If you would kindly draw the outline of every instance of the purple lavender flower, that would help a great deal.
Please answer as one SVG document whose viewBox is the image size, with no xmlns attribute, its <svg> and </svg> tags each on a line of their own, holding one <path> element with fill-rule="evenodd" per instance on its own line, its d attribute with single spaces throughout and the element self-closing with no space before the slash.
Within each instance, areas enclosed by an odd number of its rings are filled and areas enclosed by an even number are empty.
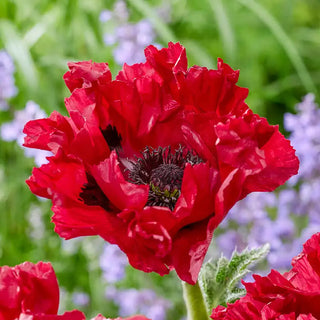
<svg viewBox="0 0 320 320">
<path fill-rule="evenodd" d="M 122 0 L 117 0 L 114 5 L 113 12 L 114 18 L 120 22 L 121 23 L 127 22 L 129 18 L 129 11 L 127 7 L 126 2 Z"/>
<path fill-rule="evenodd" d="M 310 239 L 312 235 L 318 232 L 319 232 L 320 228 L 320 223 L 311 223 L 303 230 L 300 236 L 300 241 L 298 241 L 302 244 L 304 243 L 309 239 Z M 298 247 L 298 252 L 301 252 L 302 247 L 301 245 L 301 249 L 299 248 Z"/>
<path fill-rule="evenodd" d="M 72 295 L 72 300 L 75 305 L 79 307 L 84 307 L 89 305 L 90 301 L 89 295 L 83 292 L 74 292 Z"/>
<path fill-rule="evenodd" d="M 155 45 L 160 46 L 154 43 L 155 33 L 150 20 L 144 19 L 136 23 L 129 22 L 129 12 L 124 1 L 117 1 L 112 12 L 107 10 L 102 11 L 100 15 L 100 21 L 105 22 L 103 23 L 113 20 L 116 26 L 113 32 L 107 32 L 104 36 L 104 41 L 107 46 L 115 45 L 113 52 L 115 61 L 120 65 L 125 63 L 130 64 L 145 62 L 144 48 L 152 43 Z"/>
<path fill-rule="evenodd" d="M 144 48 L 148 45 L 154 41 L 155 35 L 151 23 L 147 20 L 142 20 L 136 24 L 128 23 L 124 24 L 118 27 L 115 34 L 115 38 L 117 39 L 117 45 L 113 52 L 114 56 L 116 62 L 121 65 L 125 63 L 130 64 L 139 63 L 145 61 Z"/>
<path fill-rule="evenodd" d="M 215 241 L 221 251 L 226 257 L 230 257 L 234 249 L 241 251 L 247 246 L 251 248 L 260 246 L 266 243 L 270 243 L 270 252 L 267 258 L 270 267 L 279 269 L 285 269 L 290 267 L 291 258 L 290 254 L 294 251 L 293 243 L 296 237 L 297 231 L 294 223 L 290 216 L 292 212 L 291 200 L 294 200 L 295 191 L 289 190 L 283 190 L 277 195 L 274 193 L 265 194 L 259 193 L 253 194 L 241 201 L 233 208 L 227 223 L 223 228 L 224 232 L 217 237 Z"/>
<path fill-rule="evenodd" d="M 320 177 L 315 177 L 314 179 L 307 181 L 303 182 L 300 187 L 299 192 L 299 207 L 295 210 L 299 214 L 308 215 L 310 222 L 320 223 L 320 209 L 319 205 L 320 193 Z"/>
<path fill-rule="evenodd" d="M 125 269 L 128 264 L 127 256 L 121 251 L 117 245 L 105 244 L 103 252 L 100 258 L 100 266 L 103 272 L 103 276 L 109 283 L 113 283 L 117 282 L 121 280 L 125 277 Z"/>
<path fill-rule="evenodd" d="M 99 20 L 104 23 L 108 21 L 112 18 L 112 12 L 108 10 L 104 10 L 100 13 Z"/>
<path fill-rule="evenodd" d="M 288 217 L 291 213 L 296 212 L 297 212 L 297 209 L 299 206 L 298 192 L 294 189 L 287 185 L 288 189 L 284 189 L 279 192 L 278 195 L 277 202 L 274 204 L 277 209 L 278 216 L 284 217 Z"/>
<path fill-rule="evenodd" d="M 11 98 L 15 96 L 17 93 L 17 88 L 15 87 L 13 73 L 14 75 L 15 68 L 12 60 L 8 53 L 4 50 L 0 50 L 0 110 L 6 110 L 8 109 L 8 105 L 6 100 Z"/>
<path fill-rule="evenodd" d="M 229 259 L 230 259 L 232 254 L 235 249 L 240 252 L 240 251 L 244 250 L 246 246 L 246 242 L 239 229 L 236 230 L 232 229 L 227 229 L 225 232 L 220 235 L 216 237 L 215 242 L 219 249 L 223 254 L 223 255 Z M 220 253 L 216 256 L 220 256 Z"/>
<path fill-rule="evenodd" d="M 131 315 L 140 313 L 151 319 L 156 320 L 165 320 L 167 310 L 172 306 L 171 302 L 163 298 L 158 297 L 154 291 L 149 289 L 144 289 L 140 290 L 134 289 L 118 290 L 113 287 L 109 287 L 106 292 L 106 297 L 109 299 L 114 301 L 119 307 L 119 315 L 122 317 L 126 317 Z"/>
<path fill-rule="evenodd" d="M 246 225 L 253 220 L 265 219 L 268 215 L 267 208 L 275 207 L 276 201 L 276 197 L 274 193 L 264 193 L 254 192 L 246 197 L 246 198 L 240 201 L 230 210 L 228 219 L 232 220 L 236 222 L 240 225 Z"/>
<path fill-rule="evenodd" d="M 285 128 L 292 133 L 291 134 L 290 138 L 294 147 L 296 148 L 298 156 L 300 160 L 300 165 L 299 174 L 295 177 L 291 178 L 288 182 L 292 185 L 299 183 L 298 195 L 296 199 L 296 205 L 293 212 L 298 215 L 308 215 L 310 223 L 320 223 L 320 207 L 319 205 L 320 191 L 320 110 L 314 100 L 315 98 L 313 94 L 309 94 L 304 97 L 303 101 L 296 106 L 297 114 L 285 114 L 284 120 Z"/>
<path fill-rule="evenodd" d="M 15 111 L 14 118 L 11 122 L 5 123 L 0 127 L 0 135 L 3 140 L 8 141 L 16 141 L 24 150 L 25 155 L 28 157 L 34 157 L 35 163 L 39 166 L 47 162 L 46 157 L 52 154 L 48 151 L 38 150 L 36 149 L 24 148 L 23 145 L 24 138 L 23 129 L 26 122 L 30 120 L 47 117 L 44 111 L 40 109 L 39 105 L 38 105 L 32 101 L 28 101 L 25 108 L 26 109 Z"/>
<path fill-rule="evenodd" d="M 300 162 L 299 174 L 291 178 L 290 181 L 291 185 L 297 184 L 298 180 L 305 179 L 305 180 L 314 178 L 315 175 L 320 176 L 320 125 L 319 127 L 320 119 L 320 110 L 314 101 L 315 98 L 313 94 L 309 94 L 304 97 L 303 101 L 296 106 L 297 114 L 295 115 L 288 113 L 284 114 L 284 125 L 286 130 L 291 131 L 290 139 L 293 146 L 296 149 Z"/>
<path fill-rule="evenodd" d="M 275 250 L 270 251 L 270 252 L 267 257 L 268 262 L 271 268 L 275 269 L 281 272 L 287 271 L 290 267 L 292 258 L 297 255 L 302 249 L 302 244 L 299 238 L 298 238 L 289 243 L 283 243 L 281 249 Z"/>
<path fill-rule="evenodd" d="M 256 221 L 253 225 L 247 238 L 248 244 L 253 247 L 262 245 L 266 243 L 270 243 L 270 252 L 267 258 L 269 264 L 271 268 L 280 269 L 286 269 L 290 267 L 291 258 L 290 253 L 293 249 L 292 245 L 295 238 L 296 228 L 294 223 L 288 215 L 287 217 L 279 217 L 275 220 L 271 220 L 270 218 L 263 220 Z"/>
</svg>

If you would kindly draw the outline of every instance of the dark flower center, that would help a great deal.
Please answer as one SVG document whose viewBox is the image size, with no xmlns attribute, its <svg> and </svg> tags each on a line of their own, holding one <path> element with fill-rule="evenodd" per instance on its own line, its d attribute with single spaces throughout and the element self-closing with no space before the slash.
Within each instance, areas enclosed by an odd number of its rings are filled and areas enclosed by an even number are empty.
<svg viewBox="0 0 320 320">
<path fill-rule="evenodd" d="M 160 187 L 162 189 L 166 189 L 170 190 L 171 188 L 180 189 L 182 181 L 183 173 L 184 169 L 175 164 L 169 164 L 171 163 L 167 164 L 162 164 L 158 167 L 157 168 L 152 170 L 150 182 L 152 185 Z"/>
<path fill-rule="evenodd" d="M 81 187 L 82 191 L 79 195 L 79 200 L 84 202 L 86 205 L 91 206 L 99 206 L 106 210 L 107 211 L 115 212 L 119 212 L 119 211 L 110 201 L 103 192 L 92 175 L 86 173 L 87 179 L 88 182 L 84 184 L 82 188 Z"/>
<path fill-rule="evenodd" d="M 129 181 L 135 184 L 147 184 L 150 186 L 148 200 L 146 205 L 151 206 L 165 206 L 173 210 L 181 192 L 181 187 L 185 165 L 189 163 L 193 165 L 203 162 L 201 158 L 200 158 L 191 151 L 181 146 L 172 153 L 170 147 L 154 149 L 147 147 L 141 153 L 142 157 L 136 159 L 136 161 L 131 161 L 131 168 L 128 175 Z"/>
<path fill-rule="evenodd" d="M 121 148 L 121 144 L 122 138 L 120 134 L 118 132 L 116 128 L 117 127 L 112 126 L 109 124 L 104 130 L 100 129 L 101 132 L 111 151 L 115 149 L 117 150 L 117 149 Z"/>
<path fill-rule="evenodd" d="M 149 185 L 149 193 L 146 206 L 164 206 L 169 208 L 173 211 L 177 201 L 181 193 L 181 188 L 185 166 L 189 163 L 193 165 L 203 162 L 201 158 L 192 151 L 182 146 L 172 152 L 170 146 L 164 148 L 160 147 L 154 149 L 150 147 L 146 147 L 141 153 L 141 157 L 135 157 L 135 160 L 126 160 L 131 166 L 122 163 L 122 166 L 127 173 L 127 178 L 131 183 Z M 103 192 L 92 175 L 87 173 L 87 182 L 83 185 L 82 190 L 79 195 L 79 199 L 89 206 L 99 206 L 110 212 L 119 212 L 119 209 L 115 207 Z M 122 138 L 115 126 L 109 125 L 104 129 L 100 129 L 106 142 L 111 150 L 116 150 L 117 154 L 121 153 L 121 146 Z"/>
</svg>

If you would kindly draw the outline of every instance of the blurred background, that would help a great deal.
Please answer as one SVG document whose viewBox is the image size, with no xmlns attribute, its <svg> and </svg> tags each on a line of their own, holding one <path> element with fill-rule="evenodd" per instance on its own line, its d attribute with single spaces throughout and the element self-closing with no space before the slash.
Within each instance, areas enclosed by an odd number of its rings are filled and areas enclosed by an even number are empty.
<svg viewBox="0 0 320 320">
<path fill-rule="evenodd" d="M 61 311 L 79 308 L 90 318 L 100 312 L 107 317 L 126 316 L 141 312 L 154 320 L 181 319 L 185 314 L 179 282 L 174 274 L 162 278 L 156 274 L 146 275 L 128 266 L 126 258 L 115 246 L 108 245 L 96 237 L 63 241 L 54 233 L 49 202 L 35 197 L 28 189 L 24 181 L 31 173 L 32 167 L 44 164 L 46 154 L 35 150 L 26 150 L 21 147 L 23 140 L 22 128 L 27 120 L 45 117 L 55 109 L 65 115 L 64 100 L 69 94 L 62 78 L 67 69 L 67 61 L 92 60 L 96 62 L 108 62 L 115 77 L 124 62 L 131 64 L 144 61 L 143 49 L 151 43 L 159 47 L 167 46 L 168 41 L 178 41 L 186 47 L 189 64 L 215 68 L 218 56 L 235 69 L 240 69 L 239 85 L 250 89 L 247 104 L 259 115 L 267 117 L 270 123 L 279 125 L 282 132 L 291 139 L 301 161 L 300 174 L 274 193 L 253 194 L 233 208 L 225 221 L 216 233 L 208 256 L 219 257 L 222 251 L 228 258 L 236 246 L 239 250 L 271 242 L 271 251 L 263 265 L 256 267 L 256 272 L 263 274 L 274 268 L 285 271 L 290 267 L 291 258 L 301 251 L 301 244 L 313 233 L 320 231 L 320 210 L 318 203 L 320 196 L 320 113 L 318 108 L 320 85 L 320 0 L 166 0 L 161 1 L 139 0 L 116 1 L 104 0 L 0 0 L 0 6 L 0 259 L 0 265 L 15 265 L 27 260 L 34 262 L 41 260 L 51 261 L 56 271 L 61 289 Z"/>
</svg>

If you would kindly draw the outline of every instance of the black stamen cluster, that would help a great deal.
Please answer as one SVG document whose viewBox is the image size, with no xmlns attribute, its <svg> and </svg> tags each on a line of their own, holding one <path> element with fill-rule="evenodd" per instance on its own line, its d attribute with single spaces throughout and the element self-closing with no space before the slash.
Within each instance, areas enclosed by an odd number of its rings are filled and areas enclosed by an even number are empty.
<svg viewBox="0 0 320 320">
<path fill-rule="evenodd" d="M 149 194 L 147 205 L 152 206 L 165 206 L 173 210 L 177 200 L 179 198 L 184 170 L 186 163 L 194 165 L 202 162 L 202 159 L 200 158 L 191 151 L 181 146 L 172 153 L 171 150 L 171 146 L 163 148 L 159 146 L 156 150 L 147 146 L 141 153 L 142 157 L 136 157 L 135 161 L 131 161 L 132 168 L 129 171 L 128 177 L 130 182 L 137 184 L 146 184 L 150 185 Z"/>
<path fill-rule="evenodd" d="M 130 161 L 133 167 L 129 171 L 129 181 L 135 184 L 149 184 L 152 172 L 156 168 L 163 164 L 163 150 L 160 146 L 158 149 L 154 149 L 147 147 L 141 152 L 142 158 L 135 157 L 135 161 Z"/>
<path fill-rule="evenodd" d="M 162 164 L 158 167 L 153 170 L 152 169 L 150 183 L 154 184 L 153 185 L 158 187 L 163 190 L 165 189 L 169 191 L 172 190 L 176 189 L 180 189 L 181 187 L 184 169 L 181 167 L 175 164 L 170 163 L 172 164 Z"/>
<path fill-rule="evenodd" d="M 106 210 L 107 211 L 117 211 L 103 192 L 100 188 L 93 176 L 87 173 L 86 172 L 87 180 L 88 182 L 84 184 L 82 188 L 81 187 L 82 192 L 79 195 L 79 200 L 83 201 L 86 205 L 91 206 L 99 206 Z"/>
<path fill-rule="evenodd" d="M 100 129 L 101 132 L 109 147 L 111 151 L 115 149 L 117 150 L 117 149 L 121 148 L 121 144 L 122 138 L 120 134 L 118 132 L 115 126 L 113 126 L 109 124 L 105 129 Z"/>
</svg>

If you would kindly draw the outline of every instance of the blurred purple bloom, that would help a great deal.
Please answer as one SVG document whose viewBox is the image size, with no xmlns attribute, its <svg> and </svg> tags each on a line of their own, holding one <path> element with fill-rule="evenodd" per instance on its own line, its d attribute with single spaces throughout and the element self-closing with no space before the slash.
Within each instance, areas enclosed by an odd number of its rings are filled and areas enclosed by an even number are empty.
<svg viewBox="0 0 320 320">
<path fill-rule="evenodd" d="M 116 38 L 115 34 L 111 33 L 112 34 L 106 33 L 104 35 L 104 42 L 107 46 L 112 45 L 114 45 L 115 44 L 117 39 Z"/>
<path fill-rule="evenodd" d="M 153 43 L 154 45 L 155 33 L 150 20 L 144 19 L 136 23 L 132 23 L 128 21 L 129 17 L 129 13 L 124 1 L 117 1 L 112 12 L 107 10 L 101 11 L 100 20 L 103 22 L 107 22 L 112 19 L 115 22 L 116 26 L 113 32 L 108 31 L 104 36 L 104 41 L 107 46 L 115 45 L 113 52 L 115 61 L 120 65 L 126 63 L 130 65 L 136 63 L 145 62 L 144 49 L 145 47 Z"/>
<path fill-rule="evenodd" d="M 112 12 L 108 10 L 104 10 L 100 13 L 99 20 L 104 23 L 105 22 L 109 21 L 112 17 Z"/>
<path fill-rule="evenodd" d="M 303 101 L 296 106 L 298 112 L 296 115 L 288 113 L 284 114 L 284 125 L 286 130 L 291 131 L 290 139 L 293 146 L 296 150 L 300 161 L 300 165 L 299 174 L 290 179 L 290 184 L 295 184 L 302 179 L 312 179 L 316 174 L 319 178 L 320 172 L 320 110 L 314 101 L 315 98 L 313 94 L 309 94 L 304 97 Z"/>
<path fill-rule="evenodd" d="M 13 97 L 17 94 L 17 88 L 15 87 L 13 74 L 15 70 L 14 66 L 13 61 L 9 55 L 5 50 L 0 50 L 0 110 L 4 110 L 8 109 L 8 105 L 6 100 Z"/>
<path fill-rule="evenodd" d="M 44 111 L 40 109 L 39 105 L 38 105 L 32 101 L 28 101 L 25 107 L 25 109 L 16 111 L 14 113 L 14 118 L 11 122 L 5 123 L 1 126 L 0 131 L 1 138 L 6 141 L 16 141 L 24 150 L 25 155 L 28 157 L 34 157 L 35 163 L 39 166 L 47 162 L 46 157 L 51 155 L 51 152 L 42 150 L 27 148 L 23 148 L 24 135 L 22 131 L 26 122 L 30 120 L 42 118 L 47 117 Z"/>
<path fill-rule="evenodd" d="M 150 22 L 146 20 L 142 20 L 136 24 L 130 23 L 126 23 L 118 27 L 115 32 L 115 41 L 117 45 L 113 51 L 115 61 L 120 65 L 126 63 L 130 65 L 136 63 L 145 62 L 144 49 L 145 47 L 153 42 L 155 35 L 152 26 Z"/>
<path fill-rule="evenodd" d="M 256 220 L 263 219 L 268 216 L 267 209 L 276 205 L 276 197 L 274 193 L 264 193 L 254 192 L 246 197 L 246 198 L 240 201 L 230 210 L 228 219 L 232 220 L 236 222 L 240 225 L 245 225 L 253 221 L 251 220 Z"/>
<path fill-rule="evenodd" d="M 281 249 L 270 251 L 270 252 L 267 257 L 267 259 L 271 268 L 275 269 L 281 272 L 287 271 L 290 267 L 292 258 L 300 253 L 302 249 L 302 245 L 303 243 L 299 240 L 301 239 L 295 239 L 289 243 L 283 243 Z"/>
<path fill-rule="evenodd" d="M 239 252 L 245 249 L 246 245 L 245 240 L 241 234 L 241 230 L 237 230 L 229 229 L 222 234 L 217 237 L 216 237 L 215 241 L 223 255 L 229 259 L 236 248 L 238 252 Z"/>
<path fill-rule="evenodd" d="M 310 181 L 303 182 L 300 187 L 299 192 L 299 205 L 298 209 L 300 214 L 308 215 L 310 221 L 320 223 L 320 208 L 319 204 L 320 194 L 320 176 Z"/>
<path fill-rule="evenodd" d="M 286 271 L 290 268 L 292 258 L 297 255 L 301 252 L 303 248 L 303 244 L 315 233 L 319 232 L 320 228 L 320 224 L 311 224 L 304 229 L 299 237 L 294 237 L 289 241 L 282 243 L 281 247 L 275 250 L 271 250 L 267 257 L 269 264 L 272 268 L 276 269 L 281 272 Z"/>
<path fill-rule="evenodd" d="M 100 258 L 100 266 L 103 272 L 103 277 L 110 283 L 114 283 L 119 281 L 125 277 L 125 269 L 128 264 L 127 256 L 121 251 L 117 245 L 105 244 L 103 252 Z"/>
<path fill-rule="evenodd" d="M 318 223 L 313 223 L 307 226 L 302 232 L 300 236 L 300 240 L 299 242 L 303 244 L 304 243 L 314 234 L 318 232 L 319 232 L 320 228 L 320 222 Z M 302 247 L 301 245 L 301 248 L 298 248 L 298 252 L 301 252 Z"/>
<path fill-rule="evenodd" d="M 288 217 L 282 217 L 275 220 L 268 218 L 263 220 L 259 220 L 255 222 L 251 229 L 251 233 L 248 236 L 250 244 L 254 246 L 259 246 L 264 244 L 268 242 L 271 244 L 271 251 L 282 247 L 283 240 L 288 241 L 294 238 L 295 230 L 295 226 L 292 220 Z"/>
<path fill-rule="evenodd" d="M 140 313 L 153 320 L 165 320 L 167 310 L 172 306 L 171 302 L 163 298 L 158 297 L 155 292 L 149 289 L 143 289 L 139 290 L 135 289 L 118 290 L 112 287 L 109 287 L 106 292 L 106 297 L 109 299 L 114 301 L 119 307 L 119 315 L 122 317 L 130 316 L 131 315 Z"/>
<path fill-rule="evenodd" d="M 291 213 L 296 212 L 297 208 L 300 204 L 299 203 L 298 195 L 297 191 L 291 188 L 287 189 L 284 189 L 279 192 L 277 202 L 275 205 L 277 208 L 278 216 L 284 217 L 288 217 Z"/>
<path fill-rule="evenodd" d="M 125 1 L 121 0 L 117 0 L 114 5 L 113 12 L 114 18 L 120 22 L 127 22 L 129 18 L 129 12 Z"/>
<path fill-rule="evenodd" d="M 83 292 L 74 292 L 72 295 L 72 300 L 75 305 L 79 307 L 84 307 L 88 305 L 90 301 L 89 295 Z"/>
<path fill-rule="evenodd" d="M 246 247 L 252 248 L 260 246 L 266 243 L 270 243 L 270 252 L 267 258 L 270 268 L 285 269 L 290 267 L 291 259 L 294 255 L 289 255 L 294 251 L 293 244 L 297 232 L 296 227 L 290 215 L 292 211 L 291 201 L 293 201 L 296 194 L 290 190 L 282 190 L 277 197 L 275 193 L 264 194 L 260 193 L 254 193 L 238 203 L 232 210 L 231 214 L 228 220 L 228 225 L 224 226 L 224 233 L 218 236 L 215 241 L 222 253 L 229 258 L 236 247 L 239 252 Z"/>
<path fill-rule="evenodd" d="M 298 195 L 295 202 L 294 213 L 298 215 L 308 215 L 311 223 L 320 223 L 320 208 L 319 204 L 320 194 L 320 110 L 315 102 L 315 98 L 313 94 L 309 94 L 304 97 L 303 101 L 296 106 L 297 114 L 285 114 L 284 121 L 286 130 L 291 131 L 290 139 L 293 145 L 297 150 L 297 154 L 300 160 L 300 165 L 299 174 L 288 181 L 292 185 L 299 183 Z"/>
</svg>

